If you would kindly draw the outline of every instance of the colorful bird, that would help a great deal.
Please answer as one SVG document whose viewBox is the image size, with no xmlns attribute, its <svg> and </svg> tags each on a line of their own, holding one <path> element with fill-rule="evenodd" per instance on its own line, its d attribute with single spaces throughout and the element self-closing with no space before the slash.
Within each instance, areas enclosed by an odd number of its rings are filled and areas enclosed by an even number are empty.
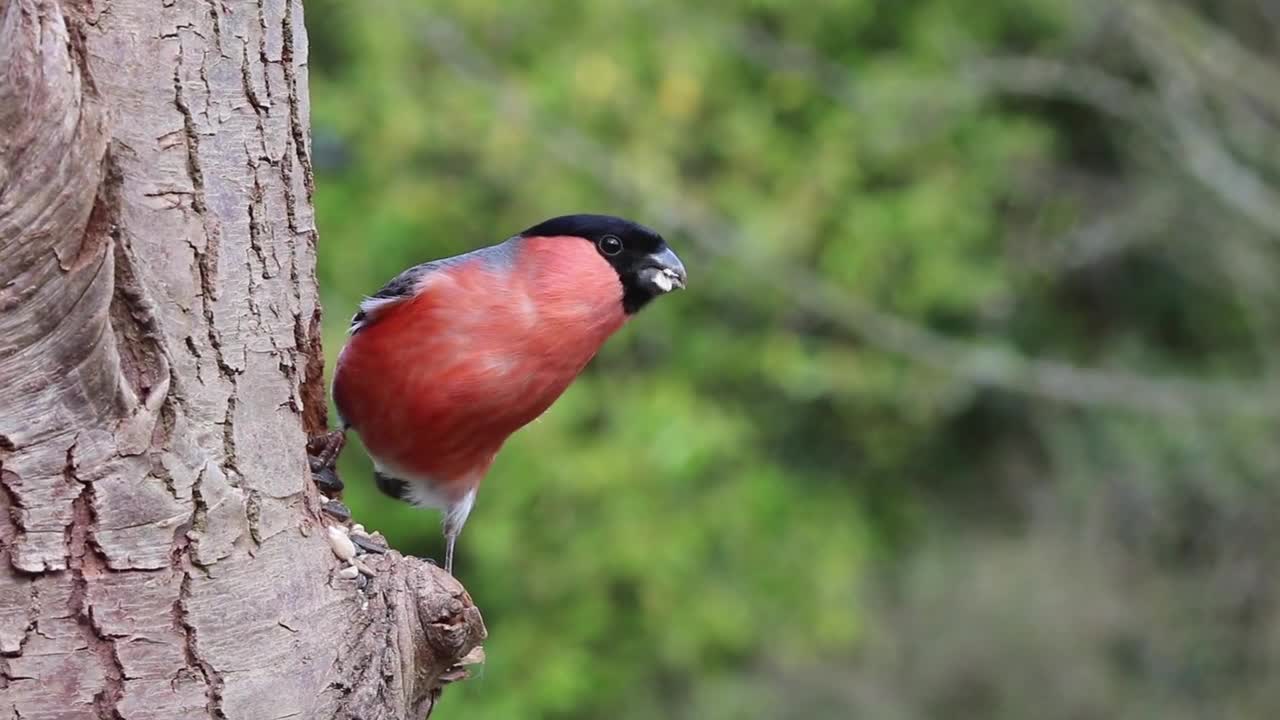
<svg viewBox="0 0 1280 720">
<path fill-rule="evenodd" d="M 552 218 L 496 245 L 415 266 L 400 274 L 362 303 L 351 324 L 350 336 L 337 361 L 333 390 L 343 433 L 350 427 L 359 434 L 373 461 L 377 487 L 392 497 L 444 511 L 445 567 L 451 574 L 455 544 L 475 501 L 478 487 L 507 437 L 543 413 L 564 392 L 611 335 L 654 298 L 685 286 L 686 269 L 659 234 L 637 223 L 611 216 L 580 214 Z M 328 460 L 341 448 L 341 434 Z"/>
</svg>

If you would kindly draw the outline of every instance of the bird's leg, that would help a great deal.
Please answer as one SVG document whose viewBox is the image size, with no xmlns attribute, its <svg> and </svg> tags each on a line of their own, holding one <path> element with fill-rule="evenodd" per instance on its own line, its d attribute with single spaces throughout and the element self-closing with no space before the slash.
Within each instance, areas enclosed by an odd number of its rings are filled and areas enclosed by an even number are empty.
<svg viewBox="0 0 1280 720">
<path fill-rule="evenodd" d="M 452 573 L 454 549 L 457 537 L 457 533 L 451 534 L 446 533 L 446 547 L 445 570 L 450 576 Z"/>
<path fill-rule="evenodd" d="M 319 434 L 310 438 L 307 445 L 313 480 L 321 491 L 331 494 L 339 493 L 345 487 L 337 474 L 335 464 L 345 444 L 345 428 Z"/>
<path fill-rule="evenodd" d="M 464 496 L 446 505 L 443 523 L 443 529 L 446 540 L 446 548 L 445 569 L 452 576 L 453 557 L 456 541 L 464 526 L 475 501 L 477 489 L 473 486 Z"/>
</svg>

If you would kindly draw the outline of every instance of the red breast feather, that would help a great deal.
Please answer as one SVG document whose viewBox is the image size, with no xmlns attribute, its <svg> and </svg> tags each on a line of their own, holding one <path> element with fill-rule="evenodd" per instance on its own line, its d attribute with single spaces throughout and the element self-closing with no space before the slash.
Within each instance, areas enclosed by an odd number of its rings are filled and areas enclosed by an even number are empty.
<svg viewBox="0 0 1280 720">
<path fill-rule="evenodd" d="M 334 383 L 335 400 L 344 421 L 354 427 L 383 471 L 402 479 L 428 481 L 445 499 L 456 501 L 475 487 L 510 434 L 539 416 L 558 398 L 611 334 L 625 324 L 621 284 L 615 270 L 598 254 L 592 243 L 576 238 L 515 238 L 506 263 L 478 257 L 427 273 L 409 298 L 383 307 L 349 341 L 338 359 Z"/>
</svg>

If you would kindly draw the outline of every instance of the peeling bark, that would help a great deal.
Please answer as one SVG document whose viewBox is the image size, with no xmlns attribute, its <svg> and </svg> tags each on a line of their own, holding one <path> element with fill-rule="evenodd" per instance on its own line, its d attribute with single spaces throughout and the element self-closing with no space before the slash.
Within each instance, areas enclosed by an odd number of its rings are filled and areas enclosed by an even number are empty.
<svg viewBox="0 0 1280 720">
<path fill-rule="evenodd" d="M 361 558 L 376 575 L 369 581 L 343 579 L 325 533 L 320 497 L 308 479 L 306 440 L 326 425 L 316 288 L 305 37 L 299 0 L 189 2 L 0 0 L 0 532 L 0 718 L 404 718 L 427 714 L 442 684 L 466 675 L 458 664 L 484 637 L 483 622 L 466 592 L 440 569 L 394 552 Z"/>
</svg>

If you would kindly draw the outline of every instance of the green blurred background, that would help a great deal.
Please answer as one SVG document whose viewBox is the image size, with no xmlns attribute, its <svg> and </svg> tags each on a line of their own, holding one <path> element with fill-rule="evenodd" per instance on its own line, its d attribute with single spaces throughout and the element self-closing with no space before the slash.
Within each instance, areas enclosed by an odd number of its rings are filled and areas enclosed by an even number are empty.
<svg viewBox="0 0 1280 720">
<path fill-rule="evenodd" d="M 515 3 L 492 0 L 307 0 L 322 287 L 330 368 L 357 302 L 407 265 L 493 243 L 553 214 L 588 211 L 630 216 L 662 231 L 689 266 L 692 288 L 655 304 L 610 342 L 588 372 L 543 419 L 514 436 L 493 468 L 459 546 L 458 572 L 483 611 L 491 634 L 481 675 L 446 692 L 438 718 L 516 718 L 1265 718 L 1280 708 L 1280 521 L 1280 6 L 1271 1 L 911 0 Z M 358 446 L 341 465 L 356 518 L 406 551 L 440 558 L 439 517 L 378 496 Z"/>
</svg>

